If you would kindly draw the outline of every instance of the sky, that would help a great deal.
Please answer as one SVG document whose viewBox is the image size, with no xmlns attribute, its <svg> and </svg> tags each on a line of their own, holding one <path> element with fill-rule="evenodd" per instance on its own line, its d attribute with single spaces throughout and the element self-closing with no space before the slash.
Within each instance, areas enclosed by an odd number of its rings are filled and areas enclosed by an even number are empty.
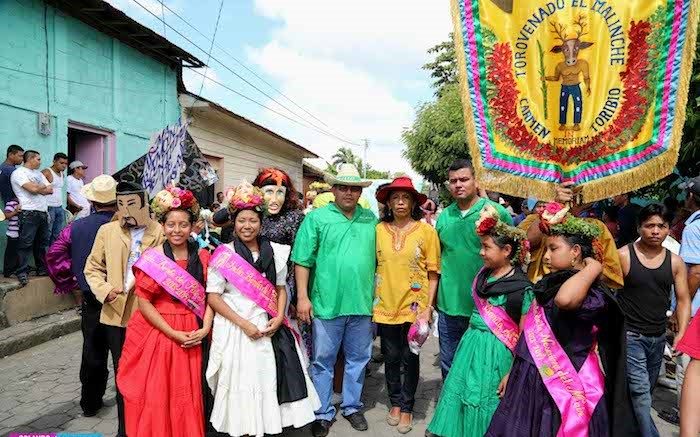
<svg viewBox="0 0 700 437">
<path fill-rule="evenodd" d="M 412 124 L 418 105 L 433 98 L 429 73 L 420 68 L 430 59 L 426 49 L 448 38 L 451 28 L 449 2 L 430 0 L 224 0 L 214 46 L 208 57 L 221 0 L 162 0 L 167 7 L 162 10 L 160 0 L 106 0 L 131 17 L 159 33 L 205 62 L 210 68 L 183 71 L 184 82 L 189 91 L 199 94 L 296 142 L 327 160 L 341 147 L 351 147 L 357 156 L 363 156 L 362 139 L 370 140 L 366 158 L 373 168 L 416 175 L 402 155 L 401 132 Z M 214 82 L 218 82 L 260 103 L 251 102 Z"/>
</svg>

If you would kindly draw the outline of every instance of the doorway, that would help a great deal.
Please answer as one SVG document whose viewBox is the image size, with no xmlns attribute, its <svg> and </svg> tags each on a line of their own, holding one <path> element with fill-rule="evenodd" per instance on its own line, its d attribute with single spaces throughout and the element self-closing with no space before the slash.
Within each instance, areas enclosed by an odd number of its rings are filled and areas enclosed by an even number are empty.
<svg viewBox="0 0 700 437">
<path fill-rule="evenodd" d="M 68 139 L 68 156 L 70 162 L 77 160 L 80 161 L 88 167 L 85 174 L 84 183 L 89 183 L 95 177 L 101 174 L 110 173 L 114 171 L 113 155 L 114 149 L 114 134 L 110 132 L 74 123 L 69 123 L 67 141 Z"/>
</svg>

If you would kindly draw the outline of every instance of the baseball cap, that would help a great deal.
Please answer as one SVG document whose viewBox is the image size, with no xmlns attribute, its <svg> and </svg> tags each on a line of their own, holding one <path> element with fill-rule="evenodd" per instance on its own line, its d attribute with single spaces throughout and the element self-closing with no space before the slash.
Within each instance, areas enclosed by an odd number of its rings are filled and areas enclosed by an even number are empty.
<svg viewBox="0 0 700 437">
<path fill-rule="evenodd" d="M 72 170 L 78 168 L 88 168 L 88 166 L 84 164 L 80 161 L 77 160 L 70 163 L 69 168 Z"/>
<path fill-rule="evenodd" d="M 694 178 L 689 180 L 686 184 L 685 188 L 690 192 L 691 192 L 696 195 L 700 196 L 700 176 L 698 176 Z"/>
</svg>

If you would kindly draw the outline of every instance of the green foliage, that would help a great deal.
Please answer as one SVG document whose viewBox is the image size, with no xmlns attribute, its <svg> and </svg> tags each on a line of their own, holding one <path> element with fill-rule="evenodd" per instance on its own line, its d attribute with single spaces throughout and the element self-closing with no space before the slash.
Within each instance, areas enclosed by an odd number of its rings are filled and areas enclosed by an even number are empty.
<svg viewBox="0 0 700 437">
<path fill-rule="evenodd" d="M 326 162 L 327 165 L 325 171 L 332 174 L 337 174 L 337 169 L 340 164 L 347 163 L 354 164 L 362 176 L 364 169 L 364 163 L 362 159 L 356 156 L 350 148 L 342 147 L 332 156 L 332 163 Z M 366 170 L 366 179 L 388 179 L 389 175 L 388 171 L 377 170 L 372 168 L 372 166 L 368 164 Z"/>
<path fill-rule="evenodd" d="M 696 48 L 696 54 L 690 83 L 683 138 L 680 149 L 678 167 L 680 174 L 689 177 L 694 177 L 700 174 L 700 34 L 699 32 Z"/>
<path fill-rule="evenodd" d="M 447 177 L 447 168 L 456 158 L 469 158 L 464 123 L 463 112 L 457 84 L 451 84 L 443 86 L 443 91 L 436 101 L 422 104 L 418 109 L 416 118 L 412 126 L 404 131 L 402 135 L 403 140 L 406 145 L 403 155 L 417 172 L 431 182 L 438 183 L 444 182 Z"/>
<path fill-rule="evenodd" d="M 445 87 L 453 84 L 457 84 L 458 80 L 458 69 L 456 59 L 454 42 L 452 33 L 450 33 L 448 40 L 440 43 L 428 49 L 428 53 L 435 56 L 433 61 L 425 64 L 422 68 L 429 71 L 433 81 L 433 86 L 436 90 L 435 93 L 436 97 L 441 95 Z"/>
</svg>

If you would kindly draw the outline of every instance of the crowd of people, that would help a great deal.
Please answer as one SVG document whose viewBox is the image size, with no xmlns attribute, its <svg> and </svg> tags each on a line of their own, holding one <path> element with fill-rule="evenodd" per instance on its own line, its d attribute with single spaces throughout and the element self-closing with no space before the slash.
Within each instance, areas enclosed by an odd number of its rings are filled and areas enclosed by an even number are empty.
<svg viewBox="0 0 700 437">
<path fill-rule="evenodd" d="M 111 353 L 117 389 L 118 436 L 261 436 L 310 425 L 314 437 L 327 436 L 338 414 L 333 391 L 341 391 L 340 413 L 357 432 L 370 428 L 363 411 L 362 395 L 375 337 L 380 339 L 389 410 L 385 421 L 403 435 L 412 430 L 416 391 L 420 382 L 419 353 L 433 326 L 437 325 L 443 389 L 425 435 L 448 437 L 486 436 L 625 435 L 659 436 L 651 416 L 651 396 L 662 367 L 669 332 L 677 366 L 681 436 L 695 436 L 700 430 L 700 322 L 691 319 L 693 298 L 700 284 L 700 177 L 686 183 L 684 210 L 670 203 L 636 206 L 628 195 L 617 196 L 608 204 L 575 205 L 575 188 L 563 183 L 548 200 L 508 198 L 481 191 L 470 160 L 456 160 L 446 171 L 451 203 L 441 210 L 404 175 L 376 189 L 379 217 L 361 205 L 362 191 L 371 184 L 348 163 L 302 198 L 285 172 L 275 168 L 262 169 L 251 185 L 244 181 L 217 194 L 216 203 L 205 209 L 190 191 L 171 185 L 150 198 L 140 185 L 101 175 L 83 185 L 85 165 L 59 153 L 43 172 L 38 152 L 11 145 L 0 171 L 0 189 L 8 222 L 4 272 L 26 285 L 32 253 L 38 275 L 49 273 L 59 294 L 77 291 L 82 317 L 81 407 L 85 416 L 95 416 L 103 406 Z M 672 229 L 679 233 L 680 253 L 668 248 Z"/>
</svg>

